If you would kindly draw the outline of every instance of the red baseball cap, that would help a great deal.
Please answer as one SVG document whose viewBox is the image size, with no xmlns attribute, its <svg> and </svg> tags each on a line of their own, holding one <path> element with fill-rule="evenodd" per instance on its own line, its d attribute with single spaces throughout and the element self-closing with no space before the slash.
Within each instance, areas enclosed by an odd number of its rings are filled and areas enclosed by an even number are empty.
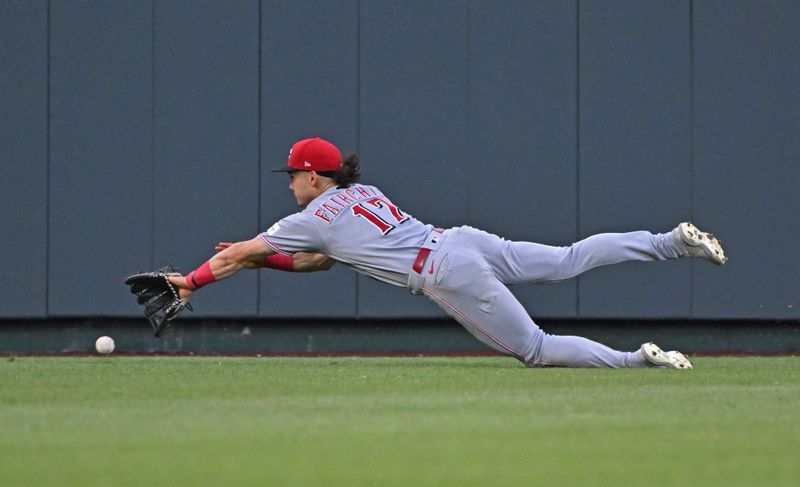
<svg viewBox="0 0 800 487">
<path fill-rule="evenodd" d="M 331 143 L 317 137 L 300 140 L 293 145 L 289 153 L 288 166 L 275 169 L 271 172 L 311 171 L 320 172 L 334 172 L 339 170 L 342 162 L 342 157 L 338 148 Z"/>
</svg>

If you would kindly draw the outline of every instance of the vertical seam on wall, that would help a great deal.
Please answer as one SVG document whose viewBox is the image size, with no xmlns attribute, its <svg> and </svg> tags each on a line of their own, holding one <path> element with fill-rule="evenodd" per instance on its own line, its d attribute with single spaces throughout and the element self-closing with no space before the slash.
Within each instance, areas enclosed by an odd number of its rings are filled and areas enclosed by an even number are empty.
<svg viewBox="0 0 800 487">
<path fill-rule="evenodd" d="M 689 186 L 690 198 L 690 216 L 692 221 L 694 221 L 694 200 L 695 196 L 694 191 L 695 165 L 694 146 L 694 45 L 694 17 L 693 0 L 689 0 L 689 148 L 690 182 Z M 690 273 L 689 288 L 690 292 L 689 317 L 694 317 L 694 259 L 689 264 Z"/>
<path fill-rule="evenodd" d="M 156 151 L 155 147 L 156 143 L 156 60 L 156 9 L 155 0 L 151 4 L 151 125 L 150 129 L 151 145 L 151 199 L 150 232 L 151 236 L 150 255 L 150 268 L 155 268 L 155 241 L 156 187 Z"/>
<path fill-rule="evenodd" d="M 576 236 L 575 241 L 579 241 L 581 236 L 580 203 L 580 167 L 581 163 L 580 136 L 580 66 L 581 59 L 580 40 L 580 0 L 576 0 L 576 68 L 575 102 L 576 154 L 576 194 L 575 198 L 576 208 Z M 576 280 L 576 316 L 580 316 L 580 290 L 581 278 L 579 275 Z"/>
<path fill-rule="evenodd" d="M 356 5 L 356 139 L 356 152 L 360 153 L 361 127 L 360 121 L 361 115 L 361 40 L 361 33 L 360 29 L 361 25 L 361 4 L 360 0 L 356 0 Z"/>
<path fill-rule="evenodd" d="M 360 121 L 361 117 L 361 1 L 357 0 L 356 3 L 356 153 L 360 155 L 361 129 L 361 125 Z M 360 318 L 360 305 L 359 301 L 360 295 L 360 286 L 361 274 L 355 273 L 355 284 L 354 315 L 356 319 Z"/>
<path fill-rule="evenodd" d="M 46 15 L 46 39 L 47 43 L 46 54 L 46 120 L 46 189 L 45 216 L 46 220 L 45 253 L 45 280 L 44 285 L 45 317 L 49 317 L 49 290 L 50 268 L 50 192 L 51 152 L 51 126 L 50 122 L 51 116 L 51 58 L 50 54 L 51 46 L 51 2 L 48 0 Z"/>
<path fill-rule="evenodd" d="M 262 14 L 263 1 L 259 0 L 258 5 L 258 27 L 257 29 L 258 39 L 257 80 L 257 102 L 258 106 L 257 113 L 257 165 L 258 169 L 257 174 L 258 183 L 257 190 L 257 217 L 258 225 L 257 232 L 260 232 L 262 227 L 262 207 L 261 203 L 262 181 L 262 48 L 263 38 L 262 27 L 263 23 Z M 257 271 L 256 276 L 257 281 L 256 286 L 257 293 L 256 298 L 256 316 L 261 316 L 261 284 L 262 274 Z"/>
<path fill-rule="evenodd" d="M 466 103 L 467 111 L 466 115 L 467 129 L 466 138 L 467 136 L 468 152 L 467 158 L 471 158 L 474 153 L 472 140 L 471 123 L 471 55 L 470 47 L 471 41 L 471 1 L 467 0 L 466 5 L 466 76 L 467 80 L 466 87 Z M 471 203 L 472 199 L 471 182 L 472 178 L 466 177 L 466 198 L 467 221 L 471 221 L 473 216 Z"/>
</svg>

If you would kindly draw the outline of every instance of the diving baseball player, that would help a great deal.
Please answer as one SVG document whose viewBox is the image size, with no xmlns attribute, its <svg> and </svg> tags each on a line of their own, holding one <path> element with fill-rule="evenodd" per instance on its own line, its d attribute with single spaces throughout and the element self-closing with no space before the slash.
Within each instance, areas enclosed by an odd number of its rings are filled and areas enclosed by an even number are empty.
<svg viewBox="0 0 800 487">
<path fill-rule="evenodd" d="M 291 179 L 289 187 L 302 211 L 285 217 L 250 241 L 218 244 L 216 255 L 186 276 L 170 274 L 166 279 L 176 288 L 178 311 L 199 288 L 232 275 L 244 268 L 268 267 L 289 271 L 328 270 L 335 262 L 351 267 L 356 271 L 389 284 L 407 287 L 411 293 L 427 296 L 479 340 L 495 350 L 518 359 L 527 366 L 692 368 L 691 362 L 679 351 L 664 352 L 653 343 L 645 343 L 635 352 L 621 352 L 582 337 L 549 335 L 539 328 L 505 285 L 516 283 L 538 283 L 568 279 L 596 267 L 628 261 L 652 261 L 698 256 L 720 266 L 727 261 L 719 240 L 687 222 L 662 235 L 643 231 L 594 235 L 569 246 L 556 247 L 527 242 L 513 242 L 469 226 L 441 229 L 423 223 L 396 206 L 378 187 L 360 184 L 359 160 L 354 153 L 343 160 L 340 151 L 331 143 L 316 137 L 296 142 L 290 152 L 287 166 L 276 170 L 288 172 Z"/>
</svg>

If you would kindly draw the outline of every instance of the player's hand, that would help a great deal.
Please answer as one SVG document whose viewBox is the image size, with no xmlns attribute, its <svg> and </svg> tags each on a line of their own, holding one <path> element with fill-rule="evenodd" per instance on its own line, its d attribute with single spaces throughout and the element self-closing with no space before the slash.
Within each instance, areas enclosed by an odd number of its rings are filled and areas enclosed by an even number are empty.
<svg viewBox="0 0 800 487">
<path fill-rule="evenodd" d="M 194 293 L 190 288 L 184 276 L 170 276 L 169 279 L 170 283 L 174 285 L 178 290 L 179 297 L 182 299 L 186 298 L 187 299 Z"/>
</svg>

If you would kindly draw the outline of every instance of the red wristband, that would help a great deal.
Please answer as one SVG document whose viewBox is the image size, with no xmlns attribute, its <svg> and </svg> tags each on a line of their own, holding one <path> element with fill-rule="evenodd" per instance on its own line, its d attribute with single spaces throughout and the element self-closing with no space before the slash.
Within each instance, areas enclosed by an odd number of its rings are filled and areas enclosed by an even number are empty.
<svg viewBox="0 0 800 487">
<path fill-rule="evenodd" d="M 217 281 L 213 274 L 210 267 L 210 261 L 207 261 L 194 271 L 190 272 L 186 277 L 186 281 L 192 291 L 200 288 L 208 284 Z"/>
<path fill-rule="evenodd" d="M 262 265 L 264 267 L 276 269 L 290 272 L 294 272 L 293 255 L 273 254 L 268 256 L 263 260 Z"/>
</svg>

